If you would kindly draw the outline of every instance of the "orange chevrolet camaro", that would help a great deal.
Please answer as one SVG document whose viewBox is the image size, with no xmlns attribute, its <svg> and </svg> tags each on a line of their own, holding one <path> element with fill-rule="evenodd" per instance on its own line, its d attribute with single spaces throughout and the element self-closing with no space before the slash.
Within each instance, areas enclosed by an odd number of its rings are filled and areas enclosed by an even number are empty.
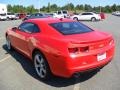
<svg viewBox="0 0 120 90">
<path fill-rule="evenodd" d="M 79 22 L 70 19 L 66 19 L 46 18 L 43 18 L 39 19 L 33 19 L 27 20 L 21 23 L 18 27 L 14 27 L 8 30 L 6 33 L 7 48 L 10 50 L 14 49 L 13 48 L 29 58 L 34 61 L 34 66 L 36 71 L 38 75 L 41 79 L 46 79 L 50 78 L 51 75 L 55 75 L 64 77 L 69 78 L 74 75 L 78 73 L 84 72 L 105 66 L 107 64 L 112 60 L 114 53 L 115 44 L 112 35 L 104 32 L 92 29 L 85 25 Z"/>
</svg>

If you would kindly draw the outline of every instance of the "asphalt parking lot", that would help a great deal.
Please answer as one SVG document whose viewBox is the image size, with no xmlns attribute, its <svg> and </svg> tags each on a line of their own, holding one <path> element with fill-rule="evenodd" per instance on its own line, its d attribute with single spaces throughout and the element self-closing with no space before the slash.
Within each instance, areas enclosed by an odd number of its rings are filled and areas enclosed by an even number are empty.
<svg viewBox="0 0 120 90">
<path fill-rule="evenodd" d="M 52 80 L 43 82 L 44 81 L 39 80 L 39 79 L 34 70 L 32 63 L 26 58 L 22 55 L 15 51 L 13 52 L 8 52 L 6 48 L 4 35 L 7 29 L 13 26 L 14 26 L 18 25 L 21 21 L 20 20 L 10 21 L 0 21 L 0 90 L 120 90 L 120 17 L 109 15 L 108 14 L 106 20 L 101 21 L 97 22 L 92 22 L 86 21 L 82 22 L 89 26 L 96 29 L 107 32 L 112 34 L 115 40 L 116 44 L 116 49 L 114 57 L 112 62 L 99 71 L 95 71 L 90 73 L 85 74 L 78 78 L 72 78 L 68 79 L 57 77 L 52 78 Z"/>
</svg>

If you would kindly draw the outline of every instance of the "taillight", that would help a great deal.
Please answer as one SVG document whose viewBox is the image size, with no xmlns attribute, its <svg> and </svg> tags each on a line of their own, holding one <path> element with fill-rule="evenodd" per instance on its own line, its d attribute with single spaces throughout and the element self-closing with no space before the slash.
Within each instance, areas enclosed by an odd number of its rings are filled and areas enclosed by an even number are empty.
<svg viewBox="0 0 120 90">
<path fill-rule="evenodd" d="M 69 50 L 69 53 L 77 53 L 84 52 L 88 52 L 89 50 L 89 46 L 84 46 L 86 47 L 82 47 L 72 48 L 67 49 Z"/>
<path fill-rule="evenodd" d="M 85 47 L 80 47 L 80 52 L 88 52 L 89 51 L 89 47 L 87 46 Z"/>
<path fill-rule="evenodd" d="M 112 45 L 114 42 L 113 38 L 111 41 L 110 39 L 109 45 Z"/>
<path fill-rule="evenodd" d="M 89 51 L 89 47 L 87 46 L 83 47 L 79 47 L 75 48 L 68 48 L 69 54 L 70 52 L 70 57 L 74 58 L 80 53 L 84 52 L 88 52 Z"/>
<path fill-rule="evenodd" d="M 69 49 L 69 53 L 78 53 L 79 52 L 79 48 L 69 48 L 68 51 Z"/>
</svg>

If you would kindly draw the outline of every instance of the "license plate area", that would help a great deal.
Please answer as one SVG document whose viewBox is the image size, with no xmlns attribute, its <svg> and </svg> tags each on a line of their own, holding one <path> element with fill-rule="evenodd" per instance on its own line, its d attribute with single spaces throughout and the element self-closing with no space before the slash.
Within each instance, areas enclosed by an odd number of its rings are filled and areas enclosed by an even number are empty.
<svg viewBox="0 0 120 90">
<path fill-rule="evenodd" d="M 101 53 L 97 55 L 97 61 L 101 61 L 105 59 L 106 59 L 106 51 L 105 53 Z"/>
</svg>

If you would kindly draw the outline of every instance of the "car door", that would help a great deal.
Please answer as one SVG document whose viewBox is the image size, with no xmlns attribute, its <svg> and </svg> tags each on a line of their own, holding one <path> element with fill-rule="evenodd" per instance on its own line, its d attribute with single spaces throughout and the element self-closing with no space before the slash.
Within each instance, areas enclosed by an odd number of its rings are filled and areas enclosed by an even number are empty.
<svg viewBox="0 0 120 90">
<path fill-rule="evenodd" d="M 92 15 L 91 13 L 83 13 L 79 16 L 79 20 L 90 20 Z"/>
<path fill-rule="evenodd" d="M 33 34 L 35 33 L 34 29 L 36 25 L 32 23 L 26 22 L 22 24 L 17 28 L 20 29 L 16 31 L 16 39 L 17 43 L 16 41 L 17 45 L 17 49 L 24 53 L 25 55 L 30 56 L 30 50 L 29 46 L 30 42 L 31 39 Z"/>
<path fill-rule="evenodd" d="M 91 19 L 93 16 L 93 14 L 91 13 L 86 13 L 86 20 L 91 20 Z"/>
<path fill-rule="evenodd" d="M 80 15 L 79 13 L 79 20 L 85 20 L 86 18 L 86 14 L 85 13 L 81 13 Z"/>
</svg>

